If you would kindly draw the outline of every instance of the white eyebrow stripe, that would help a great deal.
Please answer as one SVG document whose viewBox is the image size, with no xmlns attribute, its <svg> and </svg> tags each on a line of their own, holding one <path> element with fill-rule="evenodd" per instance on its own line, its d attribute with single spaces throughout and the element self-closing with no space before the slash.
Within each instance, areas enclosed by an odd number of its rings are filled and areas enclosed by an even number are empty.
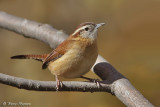
<svg viewBox="0 0 160 107">
<path fill-rule="evenodd" d="M 88 25 L 81 27 L 76 30 L 72 35 L 74 35 L 81 30 L 87 27 Z"/>
</svg>

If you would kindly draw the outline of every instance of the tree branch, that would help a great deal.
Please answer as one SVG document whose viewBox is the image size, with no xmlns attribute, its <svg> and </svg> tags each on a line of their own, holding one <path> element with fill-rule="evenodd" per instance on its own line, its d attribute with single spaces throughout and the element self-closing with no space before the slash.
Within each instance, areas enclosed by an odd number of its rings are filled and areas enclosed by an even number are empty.
<svg viewBox="0 0 160 107">
<path fill-rule="evenodd" d="M 56 48 L 58 44 L 59 44 L 63 41 L 68 37 L 68 35 L 59 30 L 54 29 L 53 27 L 47 24 L 44 24 L 32 21 L 22 18 L 11 15 L 4 12 L 0 11 L 0 27 L 14 32 L 22 35 L 28 38 L 32 38 L 43 41 L 44 43 L 49 44 L 51 48 Z"/>
<path fill-rule="evenodd" d="M 56 91 L 56 82 L 54 81 L 40 81 L 27 79 L 15 77 L 13 76 L 11 76 L 4 74 L 1 73 L 0 76 L 0 82 L 4 84 L 8 85 L 22 89 L 30 90 L 43 91 Z M 100 89 L 96 84 L 97 83 L 87 82 L 83 82 L 67 81 L 63 81 L 63 85 L 65 86 L 61 87 L 60 88 L 58 91 L 72 91 L 89 92 L 108 92 L 112 93 L 110 91 L 110 87 L 106 84 L 101 83 Z"/>
<path fill-rule="evenodd" d="M 132 107 L 138 106 L 139 107 L 143 106 L 148 107 L 153 107 L 153 106 L 148 100 L 144 98 L 142 94 L 132 86 L 130 82 L 121 74 L 109 63 L 104 58 L 99 55 L 95 64 L 92 68 L 93 71 L 102 79 L 104 84 L 101 83 L 101 87 L 99 88 L 96 87 L 95 83 L 83 82 L 63 82 L 65 86 L 66 87 L 62 90 L 65 91 L 79 91 L 104 92 L 111 92 L 120 100 L 126 105 Z M 26 37 L 28 37 L 40 40 L 50 45 L 50 47 L 54 48 L 64 40 L 66 39 L 68 35 L 62 32 L 51 27 L 50 25 L 44 24 L 39 23 L 25 19 L 10 15 L 4 12 L 0 12 L 0 27 L 6 29 L 10 30 L 25 36 Z M 20 88 L 31 90 L 48 91 L 55 91 L 55 82 L 41 81 L 36 81 L 19 78 L 10 76 L 4 74 L 0 74 L 0 82 L 4 84 L 10 85 L 15 87 Z"/>
</svg>

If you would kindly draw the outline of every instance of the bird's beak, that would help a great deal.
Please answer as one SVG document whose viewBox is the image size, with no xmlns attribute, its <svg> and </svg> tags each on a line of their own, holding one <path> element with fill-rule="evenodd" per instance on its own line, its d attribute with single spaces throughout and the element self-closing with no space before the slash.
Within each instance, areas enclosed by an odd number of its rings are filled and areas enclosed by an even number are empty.
<svg viewBox="0 0 160 107">
<path fill-rule="evenodd" d="M 102 26 L 106 24 L 104 23 L 98 23 L 100 24 L 96 24 L 96 27 L 97 29 Z"/>
</svg>

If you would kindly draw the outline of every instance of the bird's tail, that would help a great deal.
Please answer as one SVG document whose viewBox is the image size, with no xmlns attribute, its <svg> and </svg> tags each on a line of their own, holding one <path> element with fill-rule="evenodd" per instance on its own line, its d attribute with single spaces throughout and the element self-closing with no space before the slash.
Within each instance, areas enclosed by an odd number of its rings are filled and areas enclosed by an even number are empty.
<svg viewBox="0 0 160 107">
<path fill-rule="evenodd" d="M 48 55 L 49 54 L 45 54 L 43 55 L 20 55 L 12 56 L 11 59 L 34 59 L 39 61 L 43 61 Z"/>
</svg>

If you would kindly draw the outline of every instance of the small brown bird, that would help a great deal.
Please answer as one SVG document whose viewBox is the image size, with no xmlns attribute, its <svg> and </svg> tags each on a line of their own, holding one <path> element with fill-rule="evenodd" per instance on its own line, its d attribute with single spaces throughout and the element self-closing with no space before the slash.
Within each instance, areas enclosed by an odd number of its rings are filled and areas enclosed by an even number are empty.
<svg viewBox="0 0 160 107">
<path fill-rule="evenodd" d="M 10 58 L 15 59 L 33 59 L 38 60 L 43 62 L 42 69 L 48 68 L 51 72 L 56 77 L 57 87 L 62 86 L 62 82 L 60 82 L 58 78 L 59 76 L 67 78 L 80 78 L 78 77 L 86 78 L 81 75 L 83 75 L 89 71 L 95 62 L 97 58 L 98 54 L 97 43 L 97 31 L 100 26 L 104 25 L 104 23 L 96 24 L 95 24 L 91 22 L 87 22 L 79 25 L 73 34 L 72 34 L 55 49 L 50 53 L 49 54 L 39 55 L 21 55 L 13 56 Z"/>
</svg>

